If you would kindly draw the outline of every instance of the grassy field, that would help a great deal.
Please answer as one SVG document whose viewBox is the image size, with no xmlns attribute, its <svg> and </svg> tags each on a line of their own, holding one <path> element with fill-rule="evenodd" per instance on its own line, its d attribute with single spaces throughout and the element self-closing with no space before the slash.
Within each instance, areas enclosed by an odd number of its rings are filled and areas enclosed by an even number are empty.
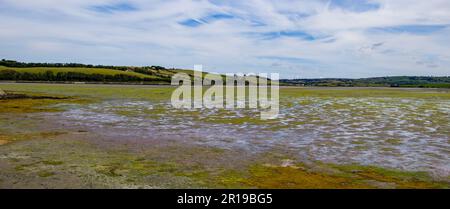
<svg viewBox="0 0 450 209">
<path fill-rule="evenodd" d="M 16 68 L 10 67 L 0 66 L 0 71 L 5 70 L 12 70 L 23 73 L 27 72 L 28 73 L 44 73 L 47 71 L 51 71 L 55 73 L 55 74 L 59 72 L 75 72 L 87 74 L 96 74 L 113 75 L 122 74 L 131 76 L 135 76 L 141 78 L 159 78 L 156 76 L 147 75 L 143 74 L 134 72 L 115 70 L 110 69 L 92 68 L 85 68 L 63 67 L 45 67 L 23 68 Z"/>
<path fill-rule="evenodd" d="M 1 66 L 0 64 L 0 81 L 8 81 L 47 83 L 51 82 L 56 83 L 71 83 L 75 82 L 92 83 L 101 83 L 108 84 L 115 83 L 130 84 L 165 85 L 170 84 L 171 80 L 171 77 L 178 73 L 183 73 L 193 77 L 195 71 L 183 69 L 163 69 L 128 67 L 123 67 L 124 70 L 95 67 L 17 67 Z M 204 77 L 207 73 L 203 71 L 202 76 Z M 223 79 L 227 77 L 222 74 Z"/>
<path fill-rule="evenodd" d="M 169 98 L 174 88 L 153 86 L 33 84 L 0 84 L 0 88 L 10 94 L 26 94 L 29 98 L 0 100 L 0 188 L 7 188 L 449 188 L 450 112 L 450 94 L 448 90 L 416 89 L 364 88 L 280 88 L 280 117 L 273 120 L 260 121 L 258 110 L 245 109 L 231 110 L 203 109 L 187 110 L 172 109 Z"/>
</svg>

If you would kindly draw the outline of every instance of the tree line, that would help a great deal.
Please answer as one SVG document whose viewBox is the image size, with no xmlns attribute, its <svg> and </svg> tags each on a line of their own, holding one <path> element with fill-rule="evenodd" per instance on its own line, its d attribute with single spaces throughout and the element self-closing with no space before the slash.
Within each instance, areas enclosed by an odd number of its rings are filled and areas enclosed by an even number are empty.
<svg viewBox="0 0 450 209">
<path fill-rule="evenodd" d="M 12 67 L 19 68 L 42 67 L 71 67 L 76 68 L 74 67 L 83 68 L 99 68 L 108 69 L 119 70 L 123 71 L 130 70 L 136 71 L 137 70 L 148 73 L 148 70 L 152 69 L 153 70 L 166 70 L 166 68 L 159 66 L 153 66 L 137 67 L 121 66 L 99 65 L 86 64 L 74 63 L 30 63 L 20 62 L 13 60 L 9 60 L 4 59 L 0 60 L 0 66 Z"/>
<path fill-rule="evenodd" d="M 78 72 L 59 72 L 55 73 L 50 70 L 43 72 L 34 73 L 24 72 L 20 72 L 13 70 L 2 70 L 0 73 L 0 80 L 10 80 L 33 81 L 56 81 L 63 82 L 67 81 L 72 82 L 153 82 L 157 81 L 166 82 L 170 82 L 170 78 L 143 78 L 136 76 L 121 74 L 110 75 L 104 74 L 90 74 Z"/>
</svg>

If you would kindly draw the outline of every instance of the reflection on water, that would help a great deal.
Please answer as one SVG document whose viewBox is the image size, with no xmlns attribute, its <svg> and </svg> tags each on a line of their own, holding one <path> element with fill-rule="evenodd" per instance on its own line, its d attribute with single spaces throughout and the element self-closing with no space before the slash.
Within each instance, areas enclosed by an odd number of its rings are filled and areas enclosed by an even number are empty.
<svg viewBox="0 0 450 209">
<path fill-rule="evenodd" d="M 183 110 L 171 108 L 170 103 L 152 103 L 147 101 L 129 100 L 111 100 L 89 105 L 59 105 L 67 111 L 60 113 L 50 113 L 64 124 L 84 126 L 106 136 L 130 137 L 142 140 L 151 139 L 165 139 L 178 140 L 230 149 L 238 148 L 250 152 L 269 151 L 275 149 L 287 150 L 298 154 L 298 159 L 319 160 L 329 162 L 370 164 L 410 170 L 427 170 L 439 175 L 450 175 L 450 101 L 446 100 L 383 98 L 340 98 L 305 97 L 282 100 L 279 119 L 264 121 L 259 121 L 259 110 L 251 109 L 225 110 L 211 109 Z"/>
</svg>

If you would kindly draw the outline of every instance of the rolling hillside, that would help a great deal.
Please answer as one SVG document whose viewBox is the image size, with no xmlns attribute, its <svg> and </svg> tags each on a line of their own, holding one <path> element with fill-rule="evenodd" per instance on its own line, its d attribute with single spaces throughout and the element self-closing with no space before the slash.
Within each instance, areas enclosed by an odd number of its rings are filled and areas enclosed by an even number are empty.
<svg viewBox="0 0 450 209">
<path fill-rule="evenodd" d="M 0 62 L 0 81 L 43 82 L 82 82 L 105 83 L 128 83 L 151 84 L 170 84 L 172 75 L 180 72 L 185 73 L 193 77 L 194 71 L 185 69 L 170 69 L 159 66 L 148 66 L 142 67 L 122 66 L 89 65 L 74 63 L 26 63 L 2 59 Z M 205 76 L 207 72 L 203 72 L 203 76 Z M 225 78 L 225 74 L 221 76 Z"/>
<path fill-rule="evenodd" d="M 154 75 L 148 75 L 131 71 L 123 71 L 110 69 L 96 68 L 71 67 L 43 67 L 21 68 L 16 68 L 10 67 L 0 66 L 0 71 L 6 71 L 10 70 L 11 71 L 15 71 L 19 73 L 32 73 L 30 74 L 44 73 L 48 71 L 50 71 L 57 74 L 58 73 L 66 73 L 73 72 L 87 74 L 91 75 L 93 74 L 112 75 L 112 76 L 116 75 L 121 74 L 129 76 L 134 76 L 140 78 L 159 78 L 158 76 Z"/>
<path fill-rule="evenodd" d="M 189 74 L 193 74 L 193 71 L 177 69 L 167 69 L 159 66 L 143 67 L 108 66 L 100 66 L 77 64 L 71 63 L 67 64 L 57 63 L 25 63 L 8 60 L 0 60 L 0 80 L 19 81 L 39 81 L 62 82 L 134 82 L 150 84 L 169 84 L 172 75 L 178 72 L 185 72 Z"/>
</svg>

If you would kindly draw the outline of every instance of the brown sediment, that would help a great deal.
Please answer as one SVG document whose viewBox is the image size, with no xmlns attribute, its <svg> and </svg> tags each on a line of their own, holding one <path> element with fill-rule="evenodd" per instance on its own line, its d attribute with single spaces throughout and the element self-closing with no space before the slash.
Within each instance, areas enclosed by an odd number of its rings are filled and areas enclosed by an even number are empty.
<svg viewBox="0 0 450 209">
<path fill-rule="evenodd" d="M 10 142 L 8 139 L 8 137 L 0 135 L 0 146 L 6 144 Z"/>
</svg>

